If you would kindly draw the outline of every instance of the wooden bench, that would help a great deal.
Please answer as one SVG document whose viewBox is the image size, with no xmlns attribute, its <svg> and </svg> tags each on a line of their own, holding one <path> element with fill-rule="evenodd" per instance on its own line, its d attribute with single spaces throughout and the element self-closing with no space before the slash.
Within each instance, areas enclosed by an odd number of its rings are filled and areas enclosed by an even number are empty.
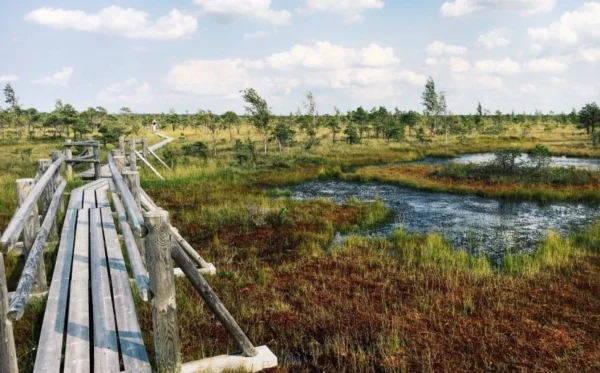
<svg viewBox="0 0 600 373">
<path fill-rule="evenodd" d="M 131 287 L 107 194 L 108 180 L 99 180 L 72 191 L 64 223 L 57 255 L 56 264 L 50 288 L 35 364 L 34 372 L 71 372 L 75 373 L 98 372 L 152 372 L 137 318 Z"/>
</svg>

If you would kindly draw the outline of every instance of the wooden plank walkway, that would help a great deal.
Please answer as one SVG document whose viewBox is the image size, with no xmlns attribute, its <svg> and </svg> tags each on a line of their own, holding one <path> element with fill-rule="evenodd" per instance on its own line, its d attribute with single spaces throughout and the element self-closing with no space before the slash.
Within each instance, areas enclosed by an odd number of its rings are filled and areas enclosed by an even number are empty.
<svg viewBox="0 0 600 373">
<path fill-rule="evenodd" d="M 154 152 L 172 142 L 175 139 L 159 133 L 154 134 L 163 139 L 164 140 L 151 146 L 148 146 L 148 149 Z M 79 173 L 78 176 L 82 179 L 90 180 L 88 179 L 94 179 L 95 175 L 93 168 L 84 171 Z M 112 176 L 108 165 L 102 165 L 101 168 L 101 178 L 111 178 Z"/>
<path fill-rule="evenodd" d="M 102 179 L 85 185 L 72 191 L 64 223 L 57 255 L 56 265 L 51 284 L 38 347 L 34 373 L 45 373 L 71 372 L 75 373 L 96 372 L 108 373 L 117 372 L 151 372 L 150 365 L 138 321 L 129 279 L 108 198 L 108 180 Z"/>
</svg>

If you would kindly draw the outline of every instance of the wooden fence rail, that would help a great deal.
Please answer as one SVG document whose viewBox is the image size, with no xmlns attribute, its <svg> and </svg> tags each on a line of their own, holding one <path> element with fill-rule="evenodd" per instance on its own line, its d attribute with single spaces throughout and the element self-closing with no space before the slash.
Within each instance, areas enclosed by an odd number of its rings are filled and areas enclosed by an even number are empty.
<svg viewBox="0 0 600 373">
<path fill-rule="evenodd" d="M 41 280 L 37 274 L 38 269 L 43 259 L 43 253 L 47 238 L 54 223 L 57 212 L 63 196 L 63 193 L 66 187 L 66 181 L 63 181 L 56 190 L 43 223 L 29 253 L 16 290 L 13 295 L 10 301 L 10 306 L 8 312 L 8 316 L 13 320 L 18 320 L 23 316 L 25 305 L 32 291 L 35 281 Z M 43 281 L 47 281 L 44 277 Z"/>
<path fill-rule="evenodd" d="M 36 206 L 38 200 L 48 185 L 54 178 L 55 173 L 60 170 L 60 168 L 66 156 L 62 155 L 52 163 L 44 175 L 39 179 L 9 223 L 0 240 L 0 248 L 5 251 L 7 251 L 16 244 L 19 235 L 20 235 L 23 230 L 26 221 Z"/>
<path fill-rule="evenodd" d="M 109 155 L 108 162 L 113 181 L 118 192 L 121 198 L 134 232 L 138 237 L 142 237 L 146 235 L 147 231 L 142 213 L 131 192 L 125 183 L 121 174 L 117 168 L 111 155 Z"/>
</svg>

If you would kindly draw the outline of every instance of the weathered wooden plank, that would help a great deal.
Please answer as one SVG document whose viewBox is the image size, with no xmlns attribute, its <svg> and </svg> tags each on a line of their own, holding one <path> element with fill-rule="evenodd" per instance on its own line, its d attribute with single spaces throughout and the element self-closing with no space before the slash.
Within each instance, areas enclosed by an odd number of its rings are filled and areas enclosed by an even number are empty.
<svg viewBox="0 0 600 373">
<path fill-rule="evenodd" d="M 150 164 L 146 158 L 142 156 L 139 152 L 135 151 L 136 154 L 148 168 L 150 168 L 161 180 L 165 180 L 164 179 L 160 173 Z"/>
<path fill-rule="evenodd" d="M 40 229 L 40 224 L 38 210 L 38 206 L 35 205 L 25 223 L 23 229 L 23 254 L 28 257 Z M 35 277 L 33 285 L 34 287 L 34 292 L 38 293 L 45 292 L 47 289 L 45 262 L 40 262 L 36 269 Z M 17 187 L 17 199 L 20 206 L 22 206 L 34 186 L 33 179 L 20 179 L 16 181 Z"/>
<path fill-rule="evenodd" d="M 137 289 L 140 296 L 144 301 L 148 301 L 149 283 L 149 277 L 140 252 L 137 247 L 136 241 L 130 226 L 125 215 L 125 210 L 119 197 L 116 192 L 116 187 L 111 182 L 112 197 L 116 212 L 128 255 Z"/>
<path fill-rule="evenodd" d="M 12 323 L 7 317 L 8 307 L 8 294 L 3 254 L 0 252 L 0 372 L 5 373 L 18 373 L 18 363 Z"/>
<path fill-rule="evenodd" d="M 0 239 L 0 249 L 6 250 L 17 241 L 18 237 L 22 231 L 26 221 L 36 206 L 39 198 L 48 184 L 52 182 L 55 173 L 60 169 L 64 156 L 61 156 L 53 163 L 48 168 L 45 174 L 41 177 L 39 179 L 8 224 Z"/>
<path fill-rule="evenodd" d="M 108 191 L 108 182 L 107 184 L 101 187 L 100 187 L 95 191 L 96 195 L 96 199 L 98 208 L 108 207 L 109 209 L 110 205 L 110 204 L 107 193 Z"/>
<path fill-rule="evenodd" d="M 142 236 L 146 229 L 143 216 L 140 209 L 136 203 L 134 198 L 130 191 L 127 187 L 121 175 L 117 170 L 111 155 L 109 155 L 109 165 L 114 183 L 120 195 L 127 213 L 128 218 L 131 223 L 133 231 L 139 236 Z"/>
<path fill-rule="evenodd" d="M 212 289 L 208 283 L 199 272 L 192 261 L 180 247 L 174 244 L 171 248 L 171 255 L 173 259 L 185 274 L 188 279 L 213 313 L 228 332 L 242 352 L 242 356 L 251 357 L 256 356 L 258 352 L 232 316 Z"/>
<path fill-rule="evenodd" d="M 120 372 L 119 355 L 117 332 L 110 285 L 103 229 L 102 219 L 100 213 L 100 209 L 90 209 L 90 259 L 91 281 L 91 292 L 93 311 L 92 310 L 93 330 L 94 372 L 101 373 Z"/>
<path fill-rule="evenodd" d="M 95 208 L 97 207 L 96 200 L 96 194 L 94 189 L 84 189 L 83 207 L 81 208 L 86 209 L 90 209 Z"/>
<path fill-rule="evenodd" d="M 144 344 L 140 327 L 138 321 L 130 283 L 112 215 L 111 210 L 107 208 L 102 208 L 101 211 L 103 228 L 110 275 L 112 282 L 112 286 L 115 312 L 118 332 L 124 366 L 127 371 L 150 371 L 150 365 L 147 353 Z"/>
<path fill-rule="evenodd" d="M 81 209 L 83 204 L 83 189 L 81 188 L 76 188 L 71 191 L 68 205 L 68 209 Z"/>
<path fill-rule="evenodd" d="M 26 303 L 36 281 L 40 281 L 39 274 L 39 268 L 43 263 L 43 256 L 44 246 L 55 220 L 59 204 L 63 196 L 63 193 L 66 186 L 66 181 L 63 181 L 59 186 L 54 195 L 51 201 L 45 218 L 37 236 L 30 250 L 16 290 L 11 300 L 9 315 L 13 320 L 17 320 L 22 317 Z M 46 289 L 46 279 L 44 276 L 42 285 Z"/>
<path fill-rule="evenodd" d="M 154 151 L 149 148 L 148 149 L 149 153 L 153 155 L 163 166 L 170 170 L 172 168 L 168 166 Z"/>
<path fill-rule="evenodd" d="M 152 305 L 156 369 L 160 372 L 167 372 L 172 373 L 179 372 L 181 367 L 181 358 L 179 334 L 175 296 L 175 282 L 171 257 L 168 211 L 160 210 L 148 212 L 144 215 L 149 232 L 146 238 L 148 268 L 153 299 Z"/>
<path fill-rule="evenodd" d="M 81 209 L 78 214 L 76 233 L 69 302 L 69 307 L 67 327 L 67 335 L 64 370 L 65 373 L 83 373 L 90 372 L 90 352 L 91 332 L 89 323 L 90 319 L 89 296 L 89 210 Z"/>
<path fill-rule="evenodd" d="M 77 221 L 77 210 L 73 209 L 69 209 L 66 213 L 57 254 L 56 263 L 49 291 L 43 323 L 39 341 L 37 351 L 34 373 L 55 373 L 59 371 L 61 363 L 63 340 L 65 329 L 67 304 L 70 284 L 70 280 Z"/>
</svg>

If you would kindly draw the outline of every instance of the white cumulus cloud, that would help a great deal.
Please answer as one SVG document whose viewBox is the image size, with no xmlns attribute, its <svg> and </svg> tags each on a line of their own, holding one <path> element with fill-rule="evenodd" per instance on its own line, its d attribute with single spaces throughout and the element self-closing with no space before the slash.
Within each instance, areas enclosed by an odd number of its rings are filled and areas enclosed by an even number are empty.
<svg viewBox="0 0 600 373">
<path fill-rule="evenodd" d="M 519 63 L 514 61 L 510 58 L 506 58 L 502 60 L 484 60 L 476 61 L 475 65 L 478 70 L 483 73 L 490 74 L 513 75 L 521 72 L 521 67 Z"/>
<path fill-rule="evenodd" d="M 74 67 L 63 67 L 61 70 L 49 76 L 42 79 L 33 81 L 33 83 L 38 84 L 46 85 L 63 86 L 67 86 L 74 72 Z"/>
<path fill-rule="evenodd" d="M 434 41 L 426 47 L 426 53 L 431 56 L 459 55 L 463 55 L 467 52 L 467 48 L 463 46 L 447 44 L 443 42 L 439 41 Z"/>
<path fill-rule="evenodd" d="M 266 59 L 267 65 L 272 68 L 281 70 L 297 68 L 300 67 L 314 69 L 340 69 L 359 66 L 366 67 L 381 67 L 394 65 L 399 63 L 399 59 L 395 55 L 393 49 L 388 47 L 382 47 L 376 44 L 371 44 L 363 49 L 354 49 L 332 44 L 326 41 L 319 41 L 314 46 L 296 45 L 287 51 L 273 54 Z"/>
<path fill-rule="evenodd" d="M 569 67 L 568 63 L 556 57 L 549 57 L 547 58 L 542 58 L 530 60 L 529 62 L 525 63 L 525 67 L 530 71 L 536 73 L 561 73 L 567 71 Z"/>
<path fill-rule="evenodd" d="M 528 36 L 536 48 L 540 49 L 544 46 L 571 46 L 576 45 L 581 42 L 600 42 L 600 2 L 589 2 L 584 4 L 574 11 L 567 12 L 562 15 L 559 20 L 544 28 L 528 28 Z"/>
<path fill-rule="evenodd" d="M 506 29 L 495 29 L 487 33 L 480 35 L 478 39 L 478 44 L 484 47 L 489 50 L 499 47 L 507 46 L 511 44 L 511 40 L 506 37 L 505 35 L 507 31 Z"/>
<path fill-rule="evenodd" d="M 450 70 L 454 73 L 463 73 L 468 71 L 471 67 L 471 65 L 469 61 L 461 57 L 451 57 L 448 59 L 448 63 Z"/>
<path fill-rule="evenodd" d="M 304 0 L 304 5 L 297 10 L 302 13 L 329 12 L 342 16 L 346 21 L 353 22 L 359 22 L 364 20 L 363 12 L 367 10 L 373 10 L 382 9 L 384 6 L 384 0 Z"/>
<path fill-rule="evenodd" d="M 10 83 L 19 80 L 19 77 L 16 75 L 0 75 L 0 83 Z"/>
<path fill-rule="evenodd" d="M 27 14 L 24 18 L 28 21 L 58 29 L 71 29 L 81 31 L 94 32 L 119 35 L 135 39 L 154 39 L 161 40 L 176 39 L 187 36 L 196 31 L 197 23 L 195 18 L 176 9 L 171 10 L 168 14 L 152 21 L 148 13 L 130 8 L 122 8 L 118 6 L 109 6 L 96 13 L 89 13 L 79 10 L 67 10 L 56 8 L 39 8 Z"/>
<path fill-rule="evenodd" d="M 582 60 L 586 62 L 594 63 L 596 62 L 600 62 L 600 47 L 596 47 L 598 48 L 581 48 L 579 51 L 579 55 Z"/>
<path fill-rule="evenodd" d="M 445 17 L 460 17 L 476 13 L 480 13 L 494 11 L 503 11 L 517 13 L 523 15 L 530 15 L 543 12 L 548 12 L 552 10 L 556 4 L 556 0 L 454 0 L 454 1 L 445 1 L 441 8 L 441 14 Z"/>
<path fill-rule="evenodd" d="M 271 0 L 194 0 L 194 3 L 200 6 L 203 13 L 222 22 L 228 22 L 239 19 L 253 19 L 276 25 L 285 25 L 290 23 L 291 17 L 291 12 L 284 10 L 275 10 L 271 8 Z"/>
</svg>

